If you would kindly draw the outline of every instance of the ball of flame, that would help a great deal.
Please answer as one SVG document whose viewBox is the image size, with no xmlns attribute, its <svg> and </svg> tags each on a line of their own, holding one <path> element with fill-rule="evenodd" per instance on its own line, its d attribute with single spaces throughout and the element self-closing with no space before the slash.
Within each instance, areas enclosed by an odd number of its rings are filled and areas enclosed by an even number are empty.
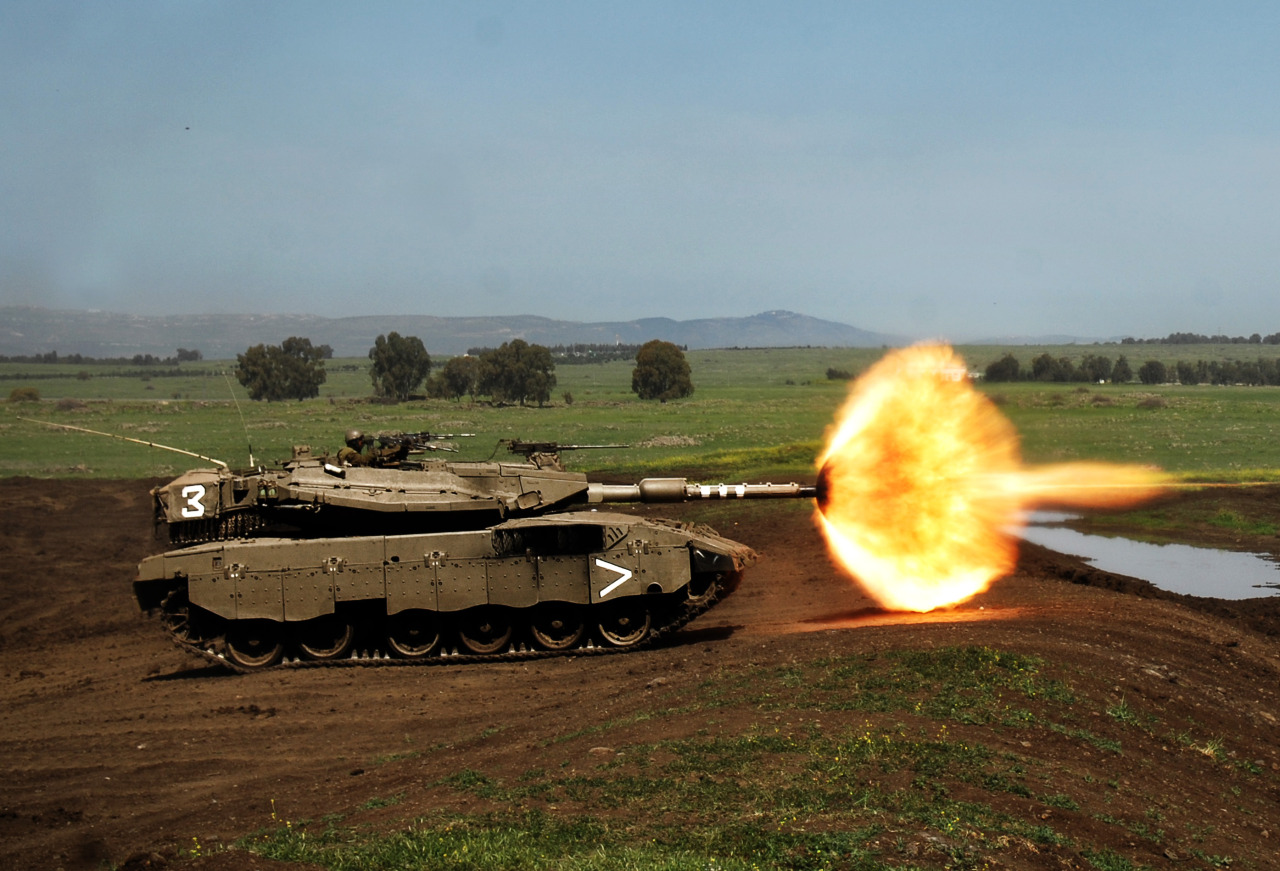
<svg viewBox="0 0 1280 871">
<path fill-rule="evenodd" d="M 1016 533 L 1024 509 L 1038 504 L 1087 505 L 1131 503 L 1158 493 L 1160 476 L 1148 469 L 1100 464 L 1065 464 L 1033 470 L 1022 467 L 1015 429 L 996 407 L 969 384 L 964 362 L 948 347 L 927 344 L 889 353 L 855 383 L 819 460 L 819 523 L 835 557 L 879 603 L 896 610 L 926 611 L 970 598 L 1016 567 Z"/>
</svg>

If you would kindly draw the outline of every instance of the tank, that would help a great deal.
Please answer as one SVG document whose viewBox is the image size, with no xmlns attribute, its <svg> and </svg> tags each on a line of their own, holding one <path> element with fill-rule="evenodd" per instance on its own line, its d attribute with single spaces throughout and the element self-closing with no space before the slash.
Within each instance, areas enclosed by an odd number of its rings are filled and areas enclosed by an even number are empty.
<svg viewBox="0 0 1280 871">
<path fill-rule="evenodd" d="M 223 467 L 194 469 L 152 491 L 157 525 L 166 528 L 171 549 L 142 560 L 133 587 L 138 605 L 146 612 L 158 612 L 171 639 L 184 650 L 237 671 L 336 664 L 442 664 L 476 660 L 627 651 L 651 644 L 705 611 L 733 590 L 756 556 L 751 548 L 702 526 L 606 510 L 613 503 L 666 503 L 729 498 L 815 498 L 816 488 L 795 484 L 696 484 L 682 478 L 649 478 L 630 484 L 597 483 L 563 467 L 560 453 L 588 446 L 508 441 L 512 461 L 463 462 L 410 455 L 438 444 L 415 433 L 377 454 L 370 465 L 347 465 L 299 446 L 278 468 L 239 472 Z"/>
</svg>

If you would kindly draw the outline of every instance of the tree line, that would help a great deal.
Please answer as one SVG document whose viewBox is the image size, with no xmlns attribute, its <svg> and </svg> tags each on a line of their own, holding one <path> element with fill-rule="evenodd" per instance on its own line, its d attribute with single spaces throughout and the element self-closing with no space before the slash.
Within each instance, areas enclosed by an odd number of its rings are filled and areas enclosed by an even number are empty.
<svg viewBox="0 0 1280 871">
<path fill-rule="evenodd" d="M 553 358 L 557 363 L 569 365 L 634 360 L 644 345 L 638 344 L 573 343 L 553 345 L 549 347 Z M 688 350 L 687 346 L 679 346 L 682 352 Z"/>
<path fill-rule="evenodd" d="M 1260 358 L 1256 361 L 1178 361 L 1172 366 L 1153 360 L 1143 364 L 1138 373 L 1140 381 L 1145 384 L 1179 383 L 1183 385 L 1209 384 L 1227 386 L 1231 385 L 1270 386 L 1280 385 L 1280 360 Z"/>
<path fill-rule="evenodd" d="M 1224 335 L 1207 335 L 1188 332 L 1174 332 L 1163 338 L 1149 338 L 1141 339 L 1130 337 L 1126 337 L 1121 340 L 1121 344 L 1262 344 L 1280 345 L 1280 333 L 1275 333 L 1265 336 L 1255 333 L 1247 337 L 1241 336 L 1232 337 Z"/>
<path fill-rule="evenodd" d="M 34 355 L 0 355 L 0 363 L 96 365 L 174 366 L 184 362 L 195 362 L 203 359 L 203 353 L 197 349 L 178 348 L 174 356 L 166 357 L 158 357 L 149 353 L 123 357 L 97 358 L 77 353 L 60 355 L 56 350 Z"/>
<path fill-rule="evenodd" d="M 555 362 L 551 349 L 516 338 L 497 347 L 450 358 L 432 375 L 432 358 L 419 338 L 392 332 L 378 336 L 368 354 L 374 396 L 400 402 L 420 395 L 444 399 L 486 396 L 499 403 L 544 405 L 549 401 L 556 383 Z M 237 355 L 236 377 L 254 400 L 308 399 L 319 395 L 319 388 L 326 381 L 324 345 L 317 348 L 305 337 L 289 337 L 280 346 L 259 344 Z M 656 340 L 636 347 L 631 389 L 643 399 L 671 400 L 693 393 L 690 369 L 682 350 L 672 343 Z"/>
<path fill-rule="evenodd" d="M 1085 354 L 1078 365 L 1069 357 L 1054 357 L 1046 352 L 1033 359 L 1029 367 L 1024 368 L 1016 356 L 1009 352 L 988 366 L 984 373 L 985 380 L 995 382 L 1028 381 L 1061 382 L 1097 382 L 1112 381 L 1123 383 L 1133 380 L 1133 372 L 1124 354 L 1114 361 L 1102 355 Z"/>
<path fill-rule="evenodd" d="M 568 365 L 581 364 L 600 363 L 635 359 L 644 346 L 640 344 L 626 344 L 620 343 L 577 343 L 549 345 L 548 349 L 555 363 Z M 465 351 L 468 356 L 478 357 L 495 349 L 489 347 L 473 347 Z M 689 350 L 687 345 L 676 346 L 683 352 Z"/>
<path fill-rule="evenodd" d="M 1078 363 L 1067 357 L 1057 357 L 1044 353 L 1034 358 L 1029 367 L 1024 367 L 1012 353 L 1007 354 L 989 365 L 984 372 L 984 380 L 992 382 L 1033 381 L 1047 382 L 1128 383 L 1136 379 L 1144 385 L 1175 383 L 1186 385 L 1210 384 L 1217 385 L 1280 385 L 1280 359 L 1260 358 L 1255 362 L 1235 361 L 1179 361 L 1171 365 L 1155 360 L 1145 361 L 1135 372 L 1123 354 L 1114 361 L 1102 355 L 1085 354 Z"/>
</svg>

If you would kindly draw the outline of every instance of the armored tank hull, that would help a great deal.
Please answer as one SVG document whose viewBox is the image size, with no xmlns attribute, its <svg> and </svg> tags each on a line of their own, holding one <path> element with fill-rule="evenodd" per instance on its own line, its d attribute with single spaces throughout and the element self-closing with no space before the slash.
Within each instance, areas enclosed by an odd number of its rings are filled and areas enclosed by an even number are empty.
<svg viewBox="0 0 1280 871">
<path fill-rule="evenodd" d="M 262 537 L 199 544 L 147 558 L 140 566 L 134 594 L 145 609 L 158 609 L 174 642 L 189 652 L 239 671 L 311 663 L 461 662 L 463 657 L 530 657 L 577 651 L 621 651 L 650 644 L 702 613 L 735 588 L 742 572 L 756 559 L 752 549 L 702 528 L 605 512 L 571 512 L 547 518 L 516 519 L 480 531 L 308 539 Z"/>
<path fill-rule="evenodd" d="M 195 655 L 243 672 L 284 665 L 450 663 L 482 658 L 618 652 L 649 645 L 701 614 L 734 589 L 756 554 L 746 545 L 721 537 L 706 527 L 584 508 L 590 504 L 616 502 L 682 502 L 696 499 L 810 497 L 814 489 L 792 484 L 699 485 L 668 477 L 620 485 L 587 483 L 585 476 L 533 463 L 425 463 L 397 469 L 346 468 L 304 456 L 275 471 L 237 475 L 225 469 L 194 470 L 155 491 L 157 522 L 168 525 L 173 548 L 140 563 L 133 594 L 144 611 L 158 611 L 174 643 Z"/>
</svg>

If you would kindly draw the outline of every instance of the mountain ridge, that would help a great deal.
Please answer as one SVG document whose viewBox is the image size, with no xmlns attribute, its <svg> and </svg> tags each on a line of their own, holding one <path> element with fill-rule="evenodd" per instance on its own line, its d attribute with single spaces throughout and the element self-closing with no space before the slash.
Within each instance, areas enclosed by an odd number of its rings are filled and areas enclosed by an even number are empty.
<svg viewBox="0 0 1280 871">
<path fill-rule="evenodd" d="M 193 314 L 153 316 L 101 311 L 52 309 L 35 306 L 1 306 L 0 311 L 0 355 L 15 356 L 56 352 L 60 355 L 79 354 L 92 357 L 131 357 L 139 353 L 170 357 L 178 347 L 200 351 L 207 359 L 228 359 L 256 344 L 278 344 L 293 335 L 333 347 L 336 356 L 365 356 L 377 337 L 393 331 L 419 337 L 432 355 L 451 356 L 476 347 L 494 347 L 517 338 L 544 345 L 584 343 L 603 344 L 638 344 L 658 338 L 690 348 L 816 346 L 841 347 L 873 347 L 904 344 L 910 340 L 783 310 L 774 310 L 744 317 L 705 318 L 680 321 L 663 317 L 601 322 L 573 322 L 532 315 L 449 317 L 425 315 L 363 315 L 334 318 L 302 314 Z"/>
</svg>

